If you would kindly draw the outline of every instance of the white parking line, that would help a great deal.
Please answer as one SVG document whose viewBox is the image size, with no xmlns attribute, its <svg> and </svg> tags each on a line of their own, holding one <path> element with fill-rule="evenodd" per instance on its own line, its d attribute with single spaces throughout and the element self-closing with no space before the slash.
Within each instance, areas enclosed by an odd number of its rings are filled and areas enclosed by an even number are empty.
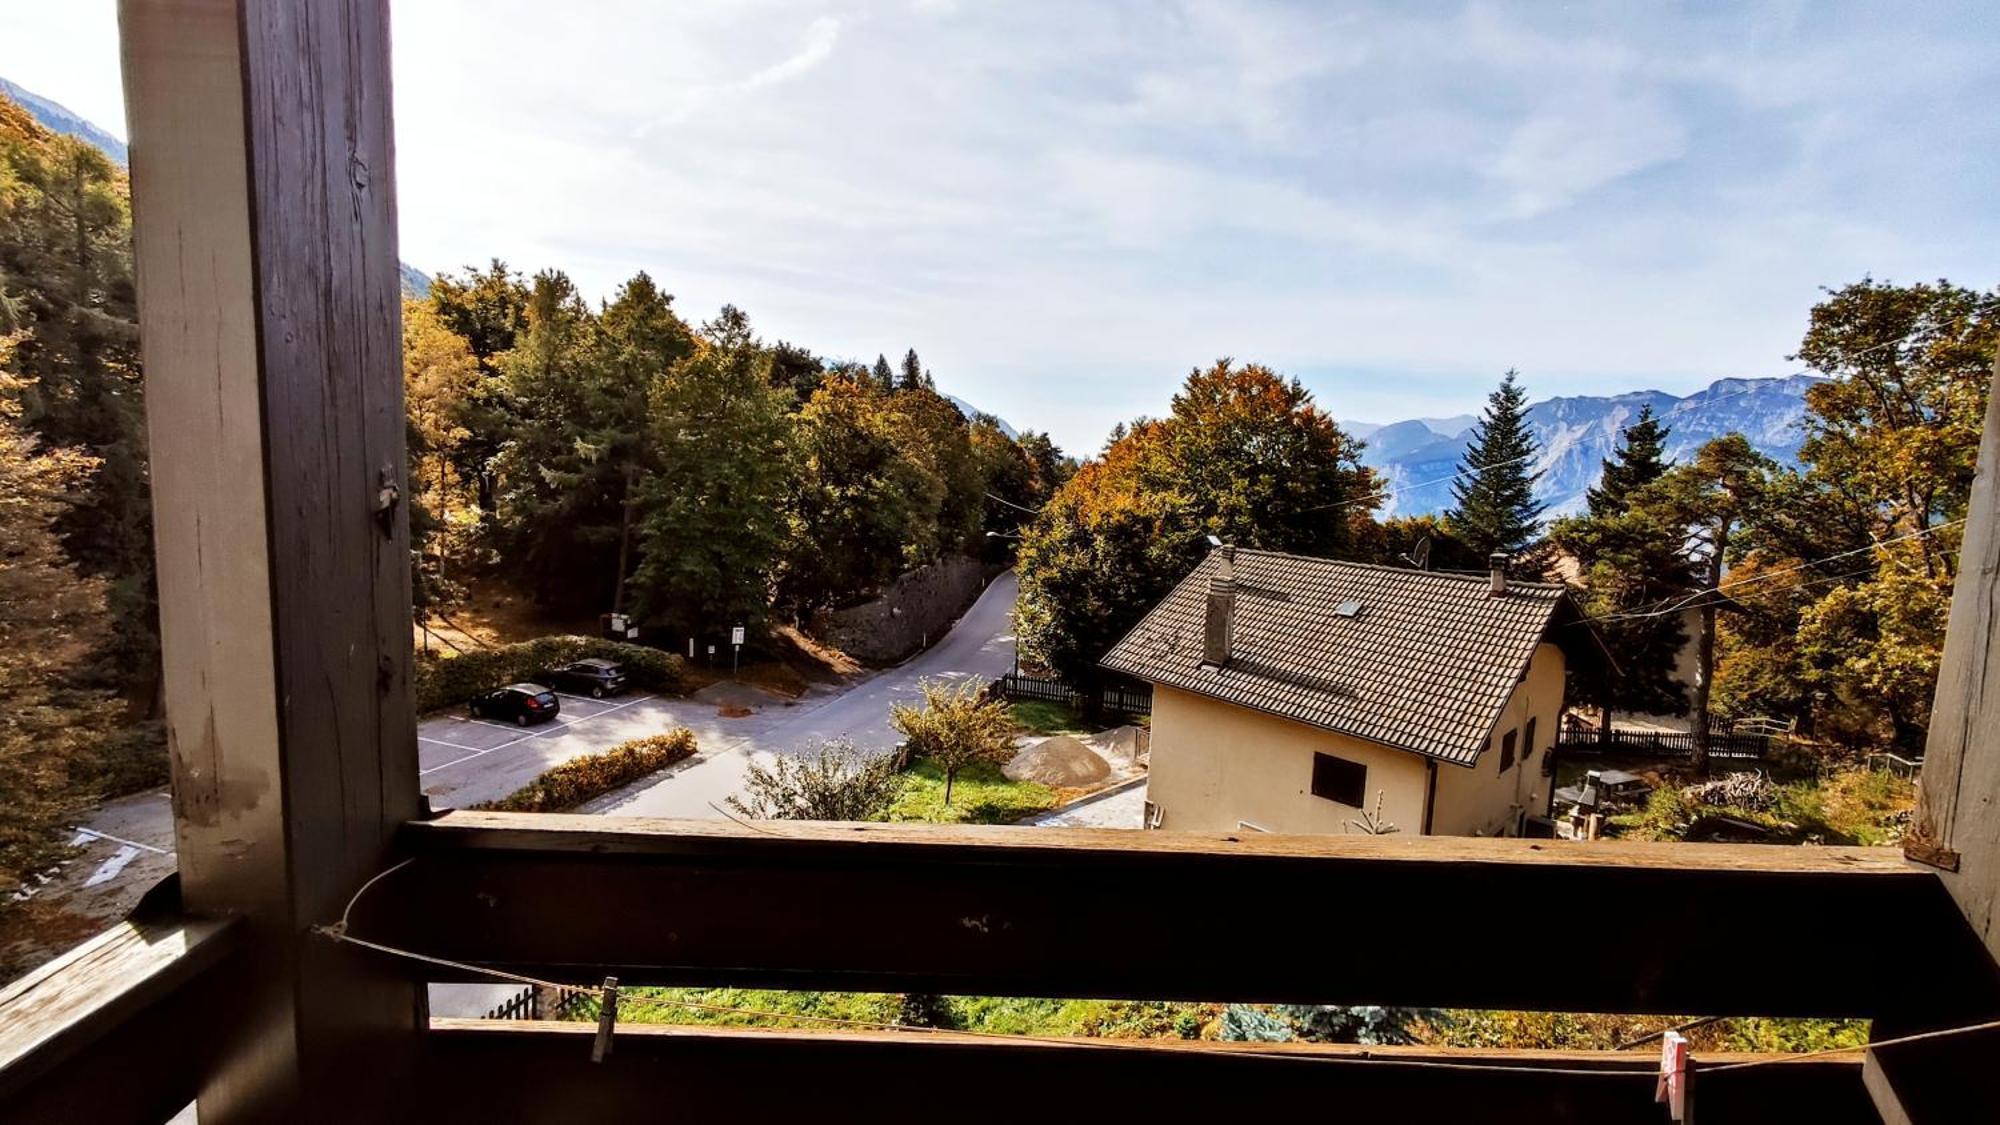
<svg viewBox="0 0 2000 1125">
<path fill-rule="evenodd" d="M 112 835 L 82 826 L 74 826 L 73 831 L 83 835 L 164 855 L 173 854 L 166 849 Z"/>
<path fill-rule="evenodd" d="M 478 751 L 480 748 L 420 735 L 418 741 L 452 748 L 464 751 Z"/>
<path fill-rule="evenodd" d="M 419 776 L 424 776 L 548 733 L 552 727 L 535 730 L 490 748 L 475 751 L 457 759 L 419 771 Z M 608 708 L 594 715 L 568 720 L 557 717 L 556 722 L 565 729 L 655 697 L 648 695 L 641 695 L 625 702 Z M 458 721 L 479 723 L 483 725 L 499 726 L 503 729 L 512 730 L 517 729 L 476 719 L 462 719 L 457 716 L 450 716 Z M 419 736 L 420 741 L 429 741 L 462 749 L 470 748 Z"/>
</svg>

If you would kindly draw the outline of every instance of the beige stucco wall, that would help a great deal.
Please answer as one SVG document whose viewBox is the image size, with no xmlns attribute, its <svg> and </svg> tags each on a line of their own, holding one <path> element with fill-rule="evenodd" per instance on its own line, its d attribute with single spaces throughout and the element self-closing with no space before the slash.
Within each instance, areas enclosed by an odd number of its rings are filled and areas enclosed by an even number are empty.
<svg viewBox="0 0 2000 1125">
<path fill-rule="evenodd" d="M 1154 695 L 1148 801 L 1163 810 L 1163 830 L 1228 832 L 1250 827 L 1282 833 L 1349 834 L 1364 810 L 1311 795 L 1313 753 L 1329 753 L 1367 766 L 1366 799 L 1371 809 L 1380 791 L 1383 817 L 1408 834 L 1422 831 L 1429 759 L 1160 685 Z M 1504 714 L 1499 731 L 1521 728 L 1530 714 L 1538 716 L 1537 748 L 1524 767 L 1519 762 L 1503 775 L 1497 771 L 1498 741 L 1474 769 L 1439 763 L 1432 832 L 1443 835 L 1511 833 L 1520 807 L 1538 814 L 1547 790 L 1539 768 L 1554 738 L 1563 691 L 1563 657 L 1553 645 L 1542 645 Z"/>
<path fill-rule="evenodd" d="M 1521 810 L 1537 816 L 1546 810 L 1550 781 L 1540 773 L 1557 734 L 1564 689 L 1564 657 L 1556 645 L 1539 645 L 1524 681 L 1517 687 L 1493 733 L 1492 745 L 1472 768 L 1440 764 L 1433 816 L 1433 835 L 1514 835 Z M 1503 774 L 1498 769 L 1501 738 L 1509 730 L 1521 732 L 1516 741 L 1525 738 L 1525 726 L 1530 715 L 1537 719 L 1536 744 L 1524 762 L 1518 749 L 1515 764 Z"/>
</svg>

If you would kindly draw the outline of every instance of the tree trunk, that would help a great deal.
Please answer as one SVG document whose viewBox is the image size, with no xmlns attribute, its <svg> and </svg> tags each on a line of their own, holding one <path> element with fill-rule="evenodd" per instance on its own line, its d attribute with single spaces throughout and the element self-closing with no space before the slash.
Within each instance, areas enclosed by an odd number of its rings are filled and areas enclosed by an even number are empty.
<svg viewBox="0 0 2000 1125">
<path fill-rule="evenodd" d="M 1694 688 L 1692 728 L 1695 740 L 1689 764 L 1695 772 L 1707 772 L 1710 747 L 1710 702 L 1715 663 L 1716 624 L 1726 538 L 1724 533 L 1718 532 L 1714 556 L 1710 562 L 1697 645 L 1697 680 Z"/>
<path fill-rule="evenodd" d="M 617 569 L 617 575 L 612 608 L 612 613 L 622 613 L 624 609 L 629 564 L 633 503 L 633 482 L 634 474 L 631 467 L 627 466 L 624 472 L 624 488 L 621 503 L 621 525 Z"/>
<path fill-rule="evenodd" d="M 955 778 L 955 770 L 949 770 L 945 772 L 945 790 L 943 800 L 944 806 L 949 807 L 951 803 L 953 785 Z"/>
</svg>

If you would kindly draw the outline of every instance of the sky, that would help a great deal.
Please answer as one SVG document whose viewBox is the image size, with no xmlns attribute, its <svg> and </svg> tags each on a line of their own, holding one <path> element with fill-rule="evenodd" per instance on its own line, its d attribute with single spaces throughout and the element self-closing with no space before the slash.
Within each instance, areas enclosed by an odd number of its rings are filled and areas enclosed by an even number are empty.
<svg viewBox="0 0 2000 1125">
<path fill-rule="evenodd" d="M 594 298 L 645 269 L 693 320 L 738 304 L 764 337 L 864 361 L 915 346 L 943 389 L 1089 455 L 1116 421 L 1163 413 L 1188 370 L 1228 355 L 1300 377 L 1337 418 L 1379 421 L 1475 411 L 1505 368 L 1519 368 L 1532 396 L 1696 389 L 1719 377 L 1784 375 L 1818 290 L 1870 276 L 1993 286 L 2000 252 L 2000 8 L 1987 3 L 1264 3 L 1181 0 L 590 1 L 394 0 L 401 256 L 432 274 L 499 257 L 518 269 L 563 268 Z M 0 0 L 0 74 L 124 136 L 112 0 Z"/>
</svg>

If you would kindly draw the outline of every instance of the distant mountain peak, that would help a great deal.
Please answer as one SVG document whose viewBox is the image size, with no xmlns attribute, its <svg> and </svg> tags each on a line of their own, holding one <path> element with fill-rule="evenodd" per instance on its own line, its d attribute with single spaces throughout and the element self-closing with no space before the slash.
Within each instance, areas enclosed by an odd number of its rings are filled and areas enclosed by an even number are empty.
<svg viewBox="0 0 2000 1125">
<path fill-rule="evenodd" d="M 1600 396 L 1559 396 L 1532 403 L 1526 416 L 1541 452 L 1533 467 L 1540 472 L 1535 495 L 1549 504 L 1548 519 L 1583 510 L 1586 489 L 1594 485 L 1623 428 L 1634 420 L 1643 406 L 1650 404 L 1670 429 L 1666 453 L 1670 459 L 1683 459 L 1708 440 L 1730 432 L 1742 432 L 1757 449 L 1782 463 L 1794 462 L 1803 437 L 1804 394 L 1821 377 L 1799 374 L 1772 378 L 1725 377 L 1683 397 L 1650 388 Z M 1384 477 L 1390 492 L 1379 513 L 1384 516 L 1438 513 L 1452 506 L 1451 479 L 1465 452 L 1472 415 L 1446 419 L 1411 419 L 1396 423 L 1355 425 L 1353 432 L 1368 442 L 1361 460 Z M 1460 422 L 1466 425 L 1453 433 L 1444 428 Z"/>
<path fill-rule="evenodd" d="M 53 132 L 77 138 L 97 148 L 120 166 L 129 166 L 127 145 L 112 134 L 58 103 L 27 90 L 0 76 L 0 93 L 21 105 L 40 124 Z"/>
</svg>

